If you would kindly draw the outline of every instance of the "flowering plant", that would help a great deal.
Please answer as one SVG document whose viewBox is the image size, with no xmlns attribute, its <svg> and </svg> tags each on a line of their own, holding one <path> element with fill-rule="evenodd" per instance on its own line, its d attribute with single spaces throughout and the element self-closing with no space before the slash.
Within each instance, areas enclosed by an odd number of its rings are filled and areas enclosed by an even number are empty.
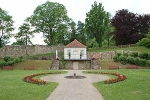
<svg viewBox="0 0 150 100">
<path fill-rule="evenodd" d="M 53 74 L 61 74 L 61 72 L 51 72 L 47 73 L 43 73 L 35 74 L 27 76 L 24 77 L 23 80 L 24 81 L 29 83 L 42 85 L 46 84 L 46 81 L 42 80 L 35 79 L 33 78 L 40 75 Z"/>
<path fill-rule="evenodd" d="M 114 73 L 104 72 L 94 72 L 88 71 L 88 73 L 99 74 L 109 74 L 117 76 L 117 78 L 113 79 L 109 79 L 104 81 L 105 84 L 109 84 L 116 83 L 122 81 L 124 81 L 126 78 L 126 76 L 121 74 Z"/>
</svg>

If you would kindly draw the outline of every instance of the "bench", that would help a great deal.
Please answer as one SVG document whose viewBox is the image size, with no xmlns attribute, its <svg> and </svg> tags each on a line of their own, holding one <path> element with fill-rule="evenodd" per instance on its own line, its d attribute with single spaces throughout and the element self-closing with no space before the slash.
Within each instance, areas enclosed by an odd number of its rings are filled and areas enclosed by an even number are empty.
<svg viewBox="0 0 150 100">
<path fill-rule="evenodd" d="M 109 68 L 107 69 L 111 70 L 115 69 L 119 69 L 119 66 L 109 66 Z"/>
<path fill-rule="evenodd" d="M 26 66 L 25 65 L 24 70 L 34 70 L 34 67 L 32 66 Z"/>
<path fill-rule="evenodd" d="M 13 70 L 15 68 L 12 66 L 4 66 L 3 65 L 2 70 Z"/>
<path fill-rule="evenodd" d="M 138 69 L 138 66 L 134 65 L 126 65 L 126 69 Z"/>
</svg>

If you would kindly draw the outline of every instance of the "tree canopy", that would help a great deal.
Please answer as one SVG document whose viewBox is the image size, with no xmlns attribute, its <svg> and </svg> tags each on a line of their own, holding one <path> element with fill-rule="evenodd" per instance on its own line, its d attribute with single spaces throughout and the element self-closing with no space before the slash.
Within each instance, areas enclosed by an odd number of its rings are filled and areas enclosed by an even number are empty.
<svg viewBox="0 0 150 100">
<path fill-rule="evenodd" d="M 111 23 L 114 28 L 115 28 L 114 32 L 111 33 L 114 35 L 114 39 L 116 43 L 116 45 L 120 45 L 133 44 L 137 42 L 144 37 L 146 36 L 144 35 L 148 33 L 148 29 L 150 28 L 150 16 L 146 15 L 140 15 L 132 13 L 125 9 L 123 9 L 118 11 L 117 11 L 115 15 L 111 20 Z"/>
<path fill-rule="evenodd" d="M 0 47 L 1 47 L 9 42 L 8 39 L 13 35 L 11 33 L 14 29 L 13 25 L 14 21 L 12 20 L 12 16 L 9 15 L 8 12 L 0 8 Z"/>
<path fill-rule="evenodd" d="M 58 36 L 59 37 L 61 36 L 59 35 L 64 33 L 61 33 L 61 29 L 64 28 L 67 28 L 67 23 L 69 20 L 68 16 L 67 15 L 67 11 L 65 7 L 61 4 L 54 2 L 47 1 L 47 2 L 43 4 L 38 6 L 34 11 L 33 15 L 29 18 L 32 25 L 33 26 L 35 27 L 35 31 L 40 33 L 40 32 L 44 34 L 45 38 L 45 40 L 44 40 L 48 45 L 52 45 L 55 44 L 55 40 L 58 40 Z M 64 30 L 66 29 L 62 29 Z"/>
<path fill-rule="evenodd" d="M 15 36 L 15 37 L 17 40 L 17 42 L 15 43 L 12 44 L 14 45 L 27 45 L 31 44 L 32 46 L 32 43 L 30 39 L 33 37 L 33 30 L 32 32 L 31 27 L 29 23 L 27 22 L 23 23 L 21 26 L 20 24 L 19 31 Z"/>
<path fill-rule="evenodd" d="M 102 39 L 107 30 L 108 26 L 109 22 L 110 24 L 109 16 L 110 18 L 110 14 L 104 10 L 104 8 L 101 3 L 97 4 L 97 2 L 94 2 L 93 6 L 92 4 L 92 8 L 87 14 L 86 12 L 85 26 L 87 34 L 90 35 L 91 38 L 95 38 L 100 48 L 101 46 L 102 48 Z"/>
</svg>

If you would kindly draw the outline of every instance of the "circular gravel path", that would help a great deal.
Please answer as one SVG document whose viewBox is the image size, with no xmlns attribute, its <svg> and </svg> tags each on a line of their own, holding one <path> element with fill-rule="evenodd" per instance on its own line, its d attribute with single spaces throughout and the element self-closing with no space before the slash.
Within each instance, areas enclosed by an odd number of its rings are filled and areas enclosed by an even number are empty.
<svg viewBox="0 0 150 100">
<path fill-rule="evenodd" d="M 41 79 L 44 80 L 52 82 L 58 82 L 59 84 L 56 89 L 52 92 L 46 100 L 104 100 L 102 96 L 98 91 L 92 84 L 94 82 L 102 81 L 107 79 L 109 78 L 108 76 L 92 74 L 84 74 L 83 75 L 82 70 L 67 70 L 68 72 L 67 74 L 51 75 L 42 77 Z M 77 76 L 83 76 L 87 77 L 83 79 L 69 79 L 63 77 L 68 76 L 69 76 L 74 74 L 75 72 Z"/>
</svg>

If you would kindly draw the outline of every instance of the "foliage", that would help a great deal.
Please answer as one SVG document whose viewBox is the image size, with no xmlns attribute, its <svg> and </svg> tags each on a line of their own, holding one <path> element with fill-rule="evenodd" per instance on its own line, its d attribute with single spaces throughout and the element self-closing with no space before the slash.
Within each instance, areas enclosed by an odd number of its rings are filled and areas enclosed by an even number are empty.
<svg viewBox="0 0 150 100">
<path fill-rule="evenodd" d="M 57 38 L 60 37 L 60 34 L 65 34 L 66 32 L 67 27 L 69 19 L 67 15 L 67 11 L 64 5 L 54 2 L 47 1 L 47 2 L 43 4 L 38 6 L 34 11 L 34 14 L 30 17 L 28 19 L 30 22 L 33 27 L 34 25 L 35 31 L 36 32 L 40 33 L 41 32 L 45 36 L 45 40 L 44 40 L 46 44 L 51 45 L 55 44 L 55 41 L 59 39 Z"/>
<path fill-rule="evenodd" d="M 138 57 L 138 52 L 131 52 L 130 56 L 133 57 Z"/>
<path fill-rule="evenodd" d="M 142 59 L 147 59 L 148 61 L 148 53 L 142 52 L 140 54 L 139 52 L 139 57 Z"/>
<path fill-rule="evenodd" d="M 0 8 L 0 47 L 1 47 L 9 42 L 8 40 L 11 36 L 12 34 L 11 33 L 14 29 L 13 25 L 14 21 L 12 20 L 12 16 L 9 15 L 8 12 Z"/>
<path fill-rule="evenodd" d="M 119 58 L 116 54 L 113 58 L 114 61 L 117 62 L 119 61 Z"/>
<path fill-rule="evenodd" d="M 85 31 L 85 24 L 80 21 L 78 21 L 77 26 L 76 33 L 77 31 L 77 41 L 78 39 L 81 43 L 86 44 L 86 42 L 88 39 L 88 37 Z"/>
<path fill-rule="evenodd" d="M 110 14 L 108 12 L 104 11 L 104 8 L 100 2 L 99 4 L 95 1 L 93 5 L 92 4 L 92 9 L 87 13 L 86 14 L 85 26 L 87 34 L 91 37 L 93 38 L 95 37 L 97 44 L 98 42 L 99 47 L 102 47 L 102 41 L 103 37 L 107 30 L 109 25 L 110 19 L 109 21 Z"/>
<path fill-rule="evenodd" d="M 147 60 L 146 59 L 142 59 L 138 57 L 136 57 L 135 60 L 135 64 L 139 66 L 146 66 Z"/>
<path fill-rule="evenodd" d="M 128 63 L 128 61 L 127 56 L 122 55 L 120 57 L 119 55 L 119 60 L 123 65 L 124 63 L 124 65 Z"/>
<path fill-rule="evenodd" d="M 0 61 L 0 67 L 6 66 L 8 64 L 4 61 Z"/>
<path fill-rule="evenodd" d="M 9 56 L 4 56 L 3 60 L 6 62 L 11 61 L 13 58 Z"/>
<path fill-rule="evenodd" d="M 150 38 L 144 38 L 140 40 L 137 44 L 139 46 L 143 46 L 149 48 L 150 48 Z"/>
<path fill-rule="evenodd" d="M 70 24 L 69 22 L 70 28 L 70 39 L 69 39 L 71 43 L 74 39 L 78 38 L 77 37 L 76 30 L 76 23 L 73 21 L 72 20 Z"/>
<path fill-rule="evenodd" d="M 22 56 L 16 57 L 18 58 L 13 58 L 9 56 L 5 56 L 3 59 L 3 61 L 0 61 L 0 67 L 6 66 L 9 65 L 11 66 L 22 61 L 23 57 Z"/>
<path fill-rule="evenodd" d="M 67 68 L 66 67 L 66 62 L 64 58 L 64 56 L 62 56 L 62 60 L 60 61 L 62 61 L 63 69 Z"/>
<path fill-rule="evenodd" d="M 19 31 L 15 36 L 15 37 L 17 40 L 17 42 L 12 44 L 15 45 L 16 44 L 17 45 L 22 44 L 20 45 L 24 44 L 27 45 L 32 44 L 31 40 L 30 40 L 32 36 L 33 38 L 33 30 L 32 32 L 31 27 L 29 23 L 29 22 L 26 21 L 26 22 L 21 25 L 20 24 Z"/>
<path fill-rule="evenodd" d="M 116 53 L 116 54 L 118 57 L 122 55 L 121 53 Z"/>
<path fill-rule="evenodd" d="M 124 56 L 128 57 L 128 53 L 123 53 L 123 57 Z"/>
<path fill-rule="evenodd" d="M 150 60 L 149 61 L 148 59 L 147 64 L 150 68 Z"/>
<path fill-rule="evenodd" d="M 144 37 L 145 37 L 145 34 L 147 34 L 150 27 L 149 28 L 150 24 L 149 22 L 150 20 L 150 16 L 148 15 L 140 15 L 132 13 L 125 9 L 124 9 L 117 11 L 115 15 L 111 20 L 111 23 L 114 28 L 115 26 L 115 31 L 111 33 L 115 36 L 114 37 L 116 44 L 117 45 L 134 44 L 138 42 L 138 41 Z"/>
<path fill-rule="evenodd" d="M 95 38 L 91 39 L 86 42 L 86 45 L 90 48 L 98 48 L 99 47 L 97 42 L 96 42 Z"/>
<path fill-rule="evenodd" d="M 133 64 L 135 64 L 135 58 L 130 56 L 129 55 L 127 59 L 128 63 Z"/>
</svg>

